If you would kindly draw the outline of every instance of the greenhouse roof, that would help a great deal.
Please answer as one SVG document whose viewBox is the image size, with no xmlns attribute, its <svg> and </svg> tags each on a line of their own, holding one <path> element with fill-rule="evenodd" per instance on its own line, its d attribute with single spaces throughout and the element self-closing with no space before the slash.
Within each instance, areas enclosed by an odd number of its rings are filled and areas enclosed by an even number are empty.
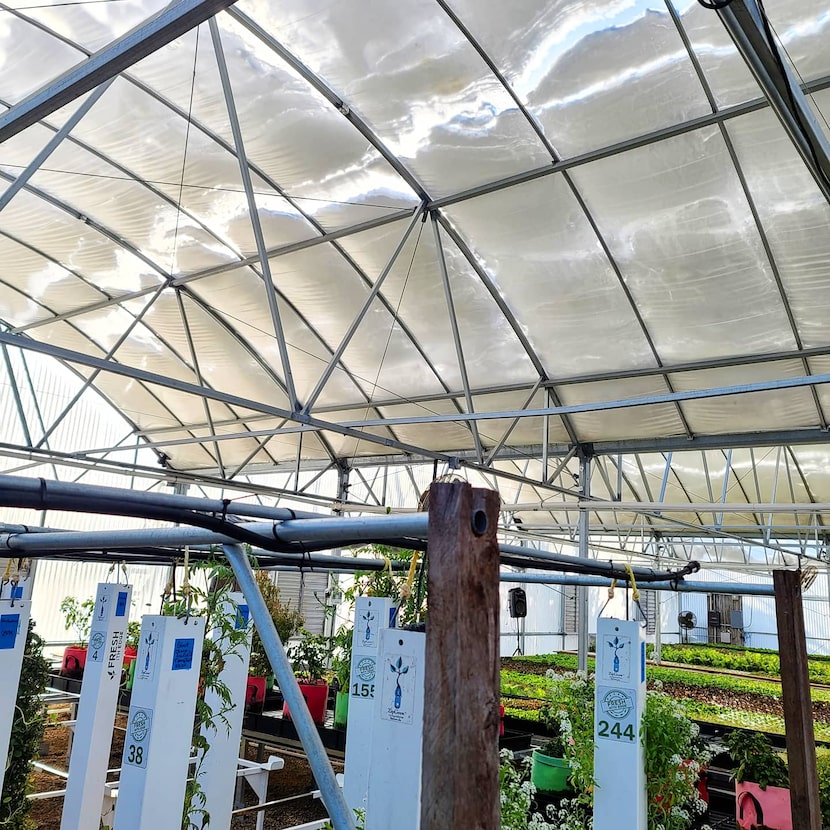
<svg viewBox="0 0 830 830">
<path fill-rule="evenodd" d="M 20 3 L 0 5 L 0 179 L 0 335 L 10 392 L 3 406 L 6 458 L 130 463 L 136 443 L 100 445 L 75 431 L 61 443 L 64 409 L 35 423 L 21 403 L 25 362 L 38 353 L 57 358 L 84 380 L 66 411 L 90 388 L 114 405 L 167 470 L 218 483 L 274 472 L 431 461 L 509 481 L 519 520 L 569 526 L 579 458 L 595 457 L 591 495 L 629 505 L 595 515 L 600 527 L 623 527 L 671 502 L 681 523 L 743 533 L 818 531 L 830 494 L 826 429 L 830 415 L 830 166 L 825 111 L 830 101 L 830 14 L 818 0 L 772 3 L 768 16 L 754 0 L 706 3 L 427 0 L 314 2 L 185 0 L 173 5 L 129 0 Z M 783 520 L 763 508 L 773 502 L 808 506 Z M 716 510 L 718 503 L 747 507 L 742 515 Z"/>
</svg>

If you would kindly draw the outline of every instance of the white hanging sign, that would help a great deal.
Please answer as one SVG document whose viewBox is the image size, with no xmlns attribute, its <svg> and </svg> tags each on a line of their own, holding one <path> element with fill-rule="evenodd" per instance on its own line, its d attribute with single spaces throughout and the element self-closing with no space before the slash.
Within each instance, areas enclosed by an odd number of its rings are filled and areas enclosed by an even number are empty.
<svg viewBox="0 0 830 830">
<path fill-rule="evenodd" d="M 13 722 L 30 615 L 31 602 L 27 600 L 14 600 L 0 599 L 0 793 L 5 774 L 12 726 Z"/>
<path fill-rule="evenodd" d="M 98 585 L 93 613 L 93 617 L 73 739 L 68 778 L 60 830 L 97 830 L 100 826 L 106 776 L 121 677 L 132 588 L 127 585 L 103 583 Z"/>
<path fill-rule="evenodd" d="M 594 809 L 594 830 L 616 830 L 621 827 L 631 830 L 645 830 L 647 815 L 643 749 L 640 737 L 640 725 L 645 703 L 645 643 L 639 622 L 600 617 L 597 621 L 595 698 Z"/>
</svg>

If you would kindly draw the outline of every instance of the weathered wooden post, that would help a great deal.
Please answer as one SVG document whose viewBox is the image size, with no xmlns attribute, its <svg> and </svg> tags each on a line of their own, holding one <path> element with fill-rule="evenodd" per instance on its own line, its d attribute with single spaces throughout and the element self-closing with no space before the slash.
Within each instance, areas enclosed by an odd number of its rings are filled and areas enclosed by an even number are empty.
<svg viewBox="0 0 830 830">
<path fill-rule="evenodd" d="M 434 483 L 429 494 L 428 600 L 421 814 L 421 830 L 445 830 L 450 827 L 468 830 L 496 830 L 499 826 L 498 739 L 499 725 L 499 553 L 496 535 L 500 498 L 494 490 L 474 489 L 466 482 Z"/>
<path fill-rule="evenodd" d="M 808 670 L 800 571 L 774 570 L 773 575 L 778 633 L 781 675 L 793 827 L 802 830 L 822 830 L 817 773 L 814 730 Z"/>
</svg>

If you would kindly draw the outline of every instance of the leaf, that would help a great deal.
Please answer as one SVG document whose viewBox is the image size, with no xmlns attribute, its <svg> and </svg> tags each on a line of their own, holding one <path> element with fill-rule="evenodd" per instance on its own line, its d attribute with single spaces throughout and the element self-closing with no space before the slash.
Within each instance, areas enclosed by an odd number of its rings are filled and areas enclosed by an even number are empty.
<svg viewBox="0 0 830 830">
<path fill-rule="evenodd" d="M 404 674 L 408 673 L 409 667 L 410 666 L 404 666 L 400 673 L 403 674 Z"/>
</svg>

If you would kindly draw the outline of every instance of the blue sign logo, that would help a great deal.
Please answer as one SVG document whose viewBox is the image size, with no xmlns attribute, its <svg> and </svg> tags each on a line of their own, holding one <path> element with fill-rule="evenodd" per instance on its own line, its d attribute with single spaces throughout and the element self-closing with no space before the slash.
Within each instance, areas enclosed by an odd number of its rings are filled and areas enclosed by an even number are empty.
<svg viewBox="0 0 830 830">
<path fill-rule="evenodd" d="M 181 670 L 188 670 L 192 667 L 194 647 L 194 638 L 176 638 L 174 644 L 172 666 L 172 671 Z"/>
<path fill-rule="evenodd" d="M 127 592 L 125 591 L 123 592 L 118 592 L 116 605 L 115 616 L 117 617 L 121 617 L 125 615 L 127 606 Z"/>
<path fill-rule="evenodd" d="M 2 614 L 0 617 L 0 649 L 13 649 L 15 645 L 17 635 L 20 625 L 20 614 Z"/>
</svg>

